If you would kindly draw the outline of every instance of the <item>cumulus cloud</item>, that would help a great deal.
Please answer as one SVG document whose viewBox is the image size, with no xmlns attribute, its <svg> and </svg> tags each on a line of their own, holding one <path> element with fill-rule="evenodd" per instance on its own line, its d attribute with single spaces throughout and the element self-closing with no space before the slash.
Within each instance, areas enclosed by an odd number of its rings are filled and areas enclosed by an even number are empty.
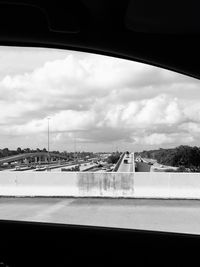
<svg viewBox="0 0 200 267">
<path fill-rule="evenodd" d="M 165 135 L 167 134 L 161 134 L 155 133 L 150 135 L 140 138 L 142 137 L 136 137 L 135 140 L 137 141 L 135 142 L 140 144 L 141 142 L 149 145 L 160 145 L 164 143 L 166 144 L 169 143 L 173 143 L 173 138 L 170 136 Z"/>
<path fill-rule="evenodd" d="M 199 142 L 198 136 L 200 129 L 199 81 L 168 71 L 138 63 L 109 57 L 71 52 L 56 56 L 55 50 L 53 57 L 45 55 L 45 60 L 38 60 L 38 66 L 32 56 L 41 57 L 41 50 L 34 49 L 30 55 L 30 62 L 34 62 L 31 68 L 27 66 L 27 72 L 25 66 L 29 54 L 26 50 L 26 59 L 18 70 L 17 52 L 12 55 L 15 60 L 13 70 L 0 78 L 0 135 L 4 136 L 4 140 L 8 147 L 12 137 L 12 146 L 34 145 L 30 140 L 34 140 L 34 144 L 46 144 L 47 118 L 50 117 L 51 140 L 55 148 L 61 148 L 65 149 L 65 145 L 72 144 L 72 140 L 76 138 L 78 142 L 85 144 L 85 148 L 90 147 L 93 151 L 97 147 L 103 150 L 110 149 L 109 143 L 122 144 L 128 146 L 135 145 L 139 148 L 144 145 L 157 147 L 162 146 L 179 145 L 183 143 L 195 144 Z M 47 51 L 50 55 L 52 50 Z"/>
<path fill-rule="evenodd" d="M 180 134 L 168 134 L 168 135 L 163 133 L 159 134 L 160 133 L 154 133 L 154 134 L 143 136 L 145 137 L 136 137 L 135 140 L 135 144 L 143 144 L 151 146 L 156 145 L 161 146 L 159 145 L 168 144 L 175 145 L 180 142 L 182 143 L 180 144 L 186 144 L 190 145 L 190 143 L 194 141 L 194 137 L 188 134 L 178 133 Z"/>
</svg>

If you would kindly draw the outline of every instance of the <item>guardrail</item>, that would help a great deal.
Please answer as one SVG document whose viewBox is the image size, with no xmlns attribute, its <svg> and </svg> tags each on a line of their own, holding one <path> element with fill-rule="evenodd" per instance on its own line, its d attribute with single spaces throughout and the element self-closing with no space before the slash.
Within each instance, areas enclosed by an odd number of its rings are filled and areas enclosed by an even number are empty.
<svg viewBox="0 0 200 267">
<path fill-rule="evenodd" d="M 0 196 L 15 197 L 79 197 L 88 197 L 137 198 L 149 198 L 172 199 L 200 199 L 200 173 L 156 173 L 152 172 L 148 173 L 125 173 L 117 172 L 103 173 L 81 172 L 62 172 L 58 173 L 44 172 L 36 173 L 38 172 L 0 172 Z"/>
<path fill-rule="evenodd" d="M 117 163 L 113 169 L 113 172 L 117 172 L 122 161 L 125 155 L 125 151 L 124 154 L 123 152 L 120 158 Z"/>
</svg>

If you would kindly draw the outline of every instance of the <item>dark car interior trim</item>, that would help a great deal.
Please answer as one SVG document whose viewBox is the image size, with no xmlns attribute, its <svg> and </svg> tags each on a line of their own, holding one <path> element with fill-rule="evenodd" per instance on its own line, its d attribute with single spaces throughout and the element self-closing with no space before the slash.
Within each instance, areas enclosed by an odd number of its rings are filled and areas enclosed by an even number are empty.
<svg viewBox="0 0 200 267">
<path fill-rule="evenodd" d="M 200 79 L 200 43 L 199 4 L 193 0 L 184 5 L 182 1 L 167 1 L 152 1 L 144 0 L 140 1 L 88 0 L 51 1 L 43 2 L 38 0 L 10 1 L 0 1 L 0 45 L 59 48 L 90 52 L 114 56 L 139 61 L 179 72 Z M 34 222 L 6 221 L 0 220 L 0 266 L 65 266 L 74 265 L 80 262 L 80 266 L 114 266 L 119 265 L 140 266 L 157 265 L 161 266 L 164 264 L 181 266 L 187 263 L 191 264 L 194 260 L 199 258 L 200 236 L 146 231 L 140 230 L 129 230 L 56 224 L 50 224 Z"/>
</svg>

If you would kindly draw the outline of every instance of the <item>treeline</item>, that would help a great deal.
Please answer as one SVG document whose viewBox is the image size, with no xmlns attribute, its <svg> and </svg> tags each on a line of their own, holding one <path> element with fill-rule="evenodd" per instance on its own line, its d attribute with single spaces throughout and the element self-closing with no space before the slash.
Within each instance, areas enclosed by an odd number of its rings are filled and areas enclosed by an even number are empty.
<svg viewBox="0 0 200 267">
<path fill-rule="evenodd" d="M 144 158 L 149 158 L 157 160 L 158 163 L 165 165 L 177 167 L 188 168 L 192 171 L 195 171 L 200 170 L 200 148 L 195 146 L 193 147 L 187 146 L 183 146 L 183 145 L 178 147 L 169 149 L 165 149 L 161 148 L 157 150 L 153 150 L 145 151 L 138 153 L 137 154 Z"/>
<path fill-rule="evenodd" d="M 120 157 L 121 153 L 117 151 L 117 152 L 112 153 L 107 159 L 108 164 L 109 163 L 116 164 L 118 161 Z"/>
<path fill-rule="evenodd" d="M 47 152 L 47 149 L 45 148 L 41 149 L 37 148 L 35 149 L 25 148 L 23 149 L 19 147 L 15 150 L 11 150 L 8 148 L 6 148 L 0 149 L 0 158 L 5 157 L 12 156 L 25 153 L 43 152 Z M 68 158 L 73 158 L 74 156 L 74 152 L 70 152 L 64 151 L 65 152 L 53 151 L 49 151 L 52 153 L 61 155 L 66 156 L 70 157 Z M 79 158 L 83 158 L 88 156 L 90 157 L 94 154 L 91 152 L 86 152 L 82 151 L 84 152 L 76 152 L 76 154 L 75 156 Z"/>
</svg>

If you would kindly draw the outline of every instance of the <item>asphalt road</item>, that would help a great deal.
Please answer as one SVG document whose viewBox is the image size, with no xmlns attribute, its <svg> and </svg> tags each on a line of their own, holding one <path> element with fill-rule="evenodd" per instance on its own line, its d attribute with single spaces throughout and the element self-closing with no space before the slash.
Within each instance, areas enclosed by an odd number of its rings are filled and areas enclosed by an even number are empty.
<svg viewBox="0 0 200 267">
<path fill-rule="evenodd" d="M 131 163 L 131 158 L 129 157 L 127 157 L 126 153 L 118 169 L 118 172 L 132 172 L 132 164 L 134 163 Z M 129 163 L 124 163 L 124 160 L 127 160 L 128 162 Z"/>
<path fill-rule="evenodd" d="M 128 199 L 116 199 L 74 198 L 0 198 L 0 219 L 18 220 L 31 221 L 50 222 L 71 224 L 104 226 L 126 228 L 178 232 L 200 234 L 200 200 L 150 200 Z"/>
</svg>

